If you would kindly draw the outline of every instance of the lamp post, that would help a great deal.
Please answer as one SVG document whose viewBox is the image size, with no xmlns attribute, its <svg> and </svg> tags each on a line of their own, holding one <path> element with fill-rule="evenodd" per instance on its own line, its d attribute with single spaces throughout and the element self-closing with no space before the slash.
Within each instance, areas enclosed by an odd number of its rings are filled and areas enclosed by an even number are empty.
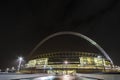
<svg viewBox="0 0 120 80">
<path fill-rule="evenodd" d="M 18 65 L 18 73 L 20 70 L 21 64 L 23 60 L 23 57 L 18 57 L 19 64 Z"/>
<path fill-rule="evenodd" d="M 44 73 L 46 73 L 46 65 L 44 63 Z"/>
<path fill-rule="evenodd" d="M 64 61 L 64 63 L 66 67 L 67 68 L 68 61 Z M 66 70 L 66 75 L 67 73 L 67 69 Z"/>
<path fill-rule="evenodd" d="M 97 58 L 102 60 L 102 63 L 103 67 L 105 73 L 106 72 L 105 67 L 105 65 L 103 64 L 105 64 L 103 60 L 104 60 L 102 56 L 97 56 L 99 57 Z"/>
</svg>

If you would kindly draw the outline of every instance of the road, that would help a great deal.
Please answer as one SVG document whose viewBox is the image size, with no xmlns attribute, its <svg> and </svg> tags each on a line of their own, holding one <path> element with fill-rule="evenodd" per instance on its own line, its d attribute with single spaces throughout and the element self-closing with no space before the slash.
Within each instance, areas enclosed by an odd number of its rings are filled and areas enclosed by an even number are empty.
<svg viewBox="0 0 120 80">
<path fill-rule="evenodd" d="M 104 79 L 94 78 L 82 76 L 72 76 L 68 75 L 64 75 L 62 76 L 53 76 L 41 77 L 35 78 L 32 80 L 102 80 Z"/>
<path fill-rule="evenodd" d="M 114 74 L 108 74 L 110 75 L 107 74 L 103 74 L 105 75 L 101 74 L 77 74 L 73 76 L 69 75 L 55 75 L 41 74 L 0 74 L 0 80 L 120 80 L 120 74 L 116 74 L 112 75 Z"/>
</svg>

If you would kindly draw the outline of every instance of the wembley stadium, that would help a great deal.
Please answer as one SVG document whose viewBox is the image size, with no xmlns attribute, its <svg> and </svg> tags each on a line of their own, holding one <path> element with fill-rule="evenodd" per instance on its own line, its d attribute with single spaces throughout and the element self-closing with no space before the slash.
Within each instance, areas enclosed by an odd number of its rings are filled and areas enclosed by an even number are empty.
<svg viewBox="0 0 120 80">
<path fill-rule="evenodd" d="M 37 45 L 31 52 L 29 56 L 28 62 L 25 64 L 25 68 L 21 70 L 21 72 L 32 73 L 51 73 L 68 74 L 82 73 L 97 72 L 106 72 L 119 71 L 114 69 L 113 70 L 114 65 L 113 62 L 106 52 L 105 52 L 103 48 L 94 41 L 86 36 L 76 32 L 57 32 L 59 33 L 55 33 L 45 38 L 37 44 Z M 66 41 L 65 39 L 66 36 Z M 79 40 L 78 38 L 79 36 Z"/>
</svg>

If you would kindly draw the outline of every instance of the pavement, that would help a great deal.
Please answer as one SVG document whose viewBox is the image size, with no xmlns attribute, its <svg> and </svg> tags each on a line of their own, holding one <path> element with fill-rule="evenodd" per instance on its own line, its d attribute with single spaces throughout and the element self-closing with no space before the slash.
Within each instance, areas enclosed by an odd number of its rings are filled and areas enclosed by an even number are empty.
<svg viewBox="0 0 120 80">
<path fill-rule="evenodd" d="M 12 74 L 8 73 L 3 73 L 5 74 L 0 74 L 0 80 L 120 80 L 120 75 L 110 74 L 83 74 L 69 75 L 57 75 L 43 74 L 18 74 L 10 73 Z"/>
<path fill-rule="evenodd" d="M 39 77 L 48 76 L 48 74 L 25 74 L 11 73 L 0 73 L 0 80 L 18 80 L 23 79 L 27 78 L 25 79 L 29 78 L 27 79 Z"/>
</svg>

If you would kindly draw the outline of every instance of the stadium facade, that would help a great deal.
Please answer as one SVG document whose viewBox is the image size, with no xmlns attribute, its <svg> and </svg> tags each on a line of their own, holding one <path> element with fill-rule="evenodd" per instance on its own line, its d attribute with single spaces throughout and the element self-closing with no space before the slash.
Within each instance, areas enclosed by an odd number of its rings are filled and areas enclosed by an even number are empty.
<svg viewBox="0 0 120 80">
<path fill-rule="evenodd" d="M 36 72 L 40 72 L 55 73 L 67 74 L 71 73 L 86 72 L 100 72 L 109 71 L 112 67 L 112 65 L 109 60 L 106 59 L 100 55 L 95 54 L 97 53 L 80 52 L 54 52 L 50 53 L 45 53 L 42 55 L 37 56 L 30 60 L 29 61 L 26 65 L 27 70 L 28 69 L 31 69 L 34 73 L 34 71 Z"/>
<path fill-rule="evenodd" d="M 79 33 L 73 32 L 59 32 L 54 34 L 53 34 L 49 36 L 44 39 L 34 48 L 32 52 L 31 51 L 32 56 L 25 65 L 25 66 L 24 70 L 22 70 L 23 72 L 32 73 L 53 73 L 66 74 L 84 72 L 86 73 L 91 72 L 112 72 L 113 70 L 113 66 L 114 66 L 112 61 L 106 52 L 95 42 L 91 39 Z M 96 47 L 101 53 L 102 54 L 92 52 L 82 51 L 64 51 L 66 50 L 59 51 L 55 52 L 57 51 L 42 53 L 38 51 L 40 50 L 38 50 L 40 46 L 48 40 L 54 37 L 58 36 L 60 35 L 72 35 L 77 36 L 81 38 L 82 38 L 90 43 Z M 33 55 L 36 53 L 37 51 L 37 55 Z"/>
</svg>

